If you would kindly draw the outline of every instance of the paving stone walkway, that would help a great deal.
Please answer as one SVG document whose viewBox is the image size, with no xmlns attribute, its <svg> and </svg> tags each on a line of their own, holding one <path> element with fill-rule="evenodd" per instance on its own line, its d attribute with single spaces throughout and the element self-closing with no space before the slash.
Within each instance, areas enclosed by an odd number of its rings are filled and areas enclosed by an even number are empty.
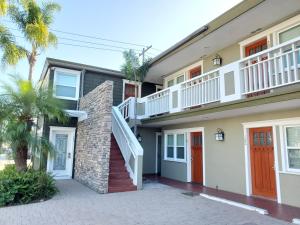
<svg viewBox="0 0 300 225">
<path fill-rule="evenodd" d="M 61 192 L 50 200 L 44 202 L 12 207 L 0 208 L 0 225 L 155 225 L 191 225 L 260 225 L 283 225 L 288 223 L 263 215 L 250 211 L 220 203 L 197 196 L 192 197 L 187 195 L 182 194 L 181 190 L 160 184 L 146 184 L 144 190 L 140 191 L 100 195 L 73 180 L 67 181 L 58 181 L 57 184 Z"/>
</svg>

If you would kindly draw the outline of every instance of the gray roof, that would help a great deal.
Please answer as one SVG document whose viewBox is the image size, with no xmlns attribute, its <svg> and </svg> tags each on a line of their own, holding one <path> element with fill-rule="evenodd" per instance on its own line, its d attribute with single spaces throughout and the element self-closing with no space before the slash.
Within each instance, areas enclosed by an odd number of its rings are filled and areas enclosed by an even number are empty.
<svg viewBox="0 0 300 225">
<path fill-rule="evenodd" d="M 68 69 L 81 70 L 93 71 L 94 72 L 109 74 L 109 75 L 121 77 L 125 77 L 125 75 L 119 71 L 95 66 L 84 64 L 68 61 L 59 59 L 51 58 L 46 58 L 42 72 L 40 78 L 40 80 L 43 80 L 47 72 L 48 68 L 53 67 L 59 67 Z"/>
</svg>

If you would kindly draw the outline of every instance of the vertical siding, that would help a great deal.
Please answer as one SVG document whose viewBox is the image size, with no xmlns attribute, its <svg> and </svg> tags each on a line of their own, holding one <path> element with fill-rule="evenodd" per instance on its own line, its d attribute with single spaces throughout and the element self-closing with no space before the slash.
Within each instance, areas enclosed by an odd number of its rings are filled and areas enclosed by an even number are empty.
<svg viewBox="0 0 300 225">
<path fill-rule="evenodd" d="M 87 71 L 86 72 L 84 76 L 83 95 L 85 95 L 89 92 L 91 91 L 98 86 L 103 83 L 107 80 L 109 80 L 113 81 L 113 105 L 117 105 L 121 103 L 122 102 L 123 86 L 123 81 L 121 77 L 119 77 L 107 74 L 102 73 L 98 73 Z"/>
<path fill-rule="evenodd" d="M 142 97 L 144 97 L 151 94 L 156 92 L 156 84 L 147 82 L 143 82 L 145 83 L 142 83 L 141 96 Z"/>
</svg>

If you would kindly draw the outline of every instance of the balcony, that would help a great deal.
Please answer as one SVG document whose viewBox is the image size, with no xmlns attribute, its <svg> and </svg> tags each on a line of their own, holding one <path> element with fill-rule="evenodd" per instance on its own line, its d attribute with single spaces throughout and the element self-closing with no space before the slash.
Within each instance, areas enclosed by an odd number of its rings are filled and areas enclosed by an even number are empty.
<svg viewBox="0 0 300 225">
<path fill-rule="evenodd" d="M 144 119 L 169 113 L 185 111 L 191 108 L 198 107 L 212 103 L 220 103 L 233 101 L 248 98 L 253 96 L 267 93 L 273 90 L 300 82 L 300 37 L 266 50 L 206 73 L 194 78 L 152 94 L 142 98 L 129 98 L 118 106 L 125 119 L 131 118 Z"/>
</svg>

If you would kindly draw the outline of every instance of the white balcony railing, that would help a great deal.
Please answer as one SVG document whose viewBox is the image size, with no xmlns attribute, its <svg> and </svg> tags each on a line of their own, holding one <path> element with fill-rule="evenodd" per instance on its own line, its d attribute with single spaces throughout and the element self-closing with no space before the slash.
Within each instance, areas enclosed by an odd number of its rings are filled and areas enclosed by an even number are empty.
<svg viewBox="0 0 300 225">
<path fill-rule="evenodd" d="M 299 72 L 300 64 L 300 42 L 299 37 L 291 42 L 285 43 L 271 49 L 269 49 L 249 57 L 241 61 L 240 62 L 240 73 L 242 80 L 243 94 L 248 94 L 275 88 L 282 86 L 292 84 L 300 81 L 300 76 Z"/>
<path fill-rule="evenodd" d="M 250 97 L 252 93 L 261 94 L 268 90 L 297 83 L 300 82 L 300 37 L 292 40 L 232 63 L 219 68 L 213 71 L 208 72 L 199 76 L 150 95 L 142 98 L 137 99 L 137 119 L 143 119 L 158 115 L 183 111 L 191 108 L 215 102 L 227 102 Z M 124 101 L 121 111 L 125 119 L 132 118 L 129 113 L 134 105 Z"/>
</svg>

